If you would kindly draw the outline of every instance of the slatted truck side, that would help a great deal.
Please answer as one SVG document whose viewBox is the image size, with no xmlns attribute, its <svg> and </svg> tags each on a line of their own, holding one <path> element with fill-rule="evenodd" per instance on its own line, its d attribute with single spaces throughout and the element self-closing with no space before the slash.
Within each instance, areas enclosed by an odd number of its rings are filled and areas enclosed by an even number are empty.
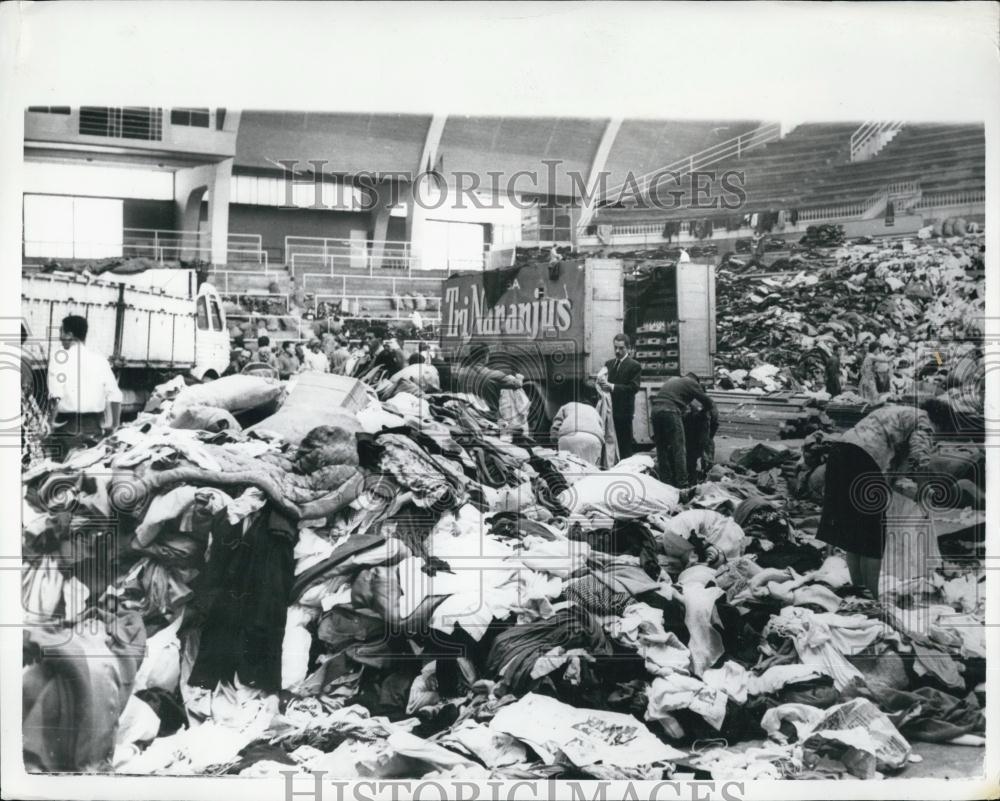
<svg viewBox="0 0 1000 801">
<path fill-rule="evenodd" d="M 96 279 L 64 274 L 25 274 L 22 278 L 22 313 L 26 336 L 25 356 L 35 372 L 44 371 L 53 350 L 59 347 L 59 330 L 62 318 L 73 313 L 87 318 L 89 326 L 87 344 L 109 358 L 125 397 L 125 408 L 141 406 L 153 386 L 176 375 L 186 375 L 198 380 L 210 380 L 221 375 L 229 362 L 230 344 L 222 302 L 211 283 L 197 287 L 194 270 L 163 269 L 125 276 L 106 275 Z"/>
</svg>

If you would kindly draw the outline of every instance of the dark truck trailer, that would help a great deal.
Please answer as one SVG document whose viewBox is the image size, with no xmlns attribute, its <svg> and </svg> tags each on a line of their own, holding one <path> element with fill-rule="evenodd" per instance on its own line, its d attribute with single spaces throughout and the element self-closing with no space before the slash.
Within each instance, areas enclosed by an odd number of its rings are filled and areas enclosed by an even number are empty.
<svg viewBox="0 0 1000 801">
<path fill-rule="evenodd" d="M 652 442 L 648 416 L 648 399 L 668 376 L 694 372 L 709 383 L 713 379 L 715 344 L 715 264 L 707 263 L 642 262 L 642 275 L 631 275 L 634 263 L 618 259 L 591 258 L 551 264 L 532 264 L 517 268 L 453 275 L 443 284 L 441 348 L 444 359 L 455 367 L 482 345 L 489 347 L 489 366 L 507 373 L 519 373 L 525 377 L 525 389 L 532 401 L 532 430 L 546 434 L 548 422 L 562 404 L 580 398 L 613 353 L 613 337 L 624 331 L 632 339 L 634 353 L 643 365 L 642 384 L 636 400 L 635 442 Z"/>
</svg>

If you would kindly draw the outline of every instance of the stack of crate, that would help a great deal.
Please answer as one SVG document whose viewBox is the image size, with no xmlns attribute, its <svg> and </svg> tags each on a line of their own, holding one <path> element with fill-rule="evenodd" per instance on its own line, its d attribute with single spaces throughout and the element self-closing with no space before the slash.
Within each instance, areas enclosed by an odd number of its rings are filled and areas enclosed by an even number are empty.
<svg viewBox="0 0 1000 801">
<path fill-rule="evenodd" d="M 636 331 L 635 358 L 640 362 L 644 376 L 663 376 L 679 374 L 679 353 L 677 321 L 650 321 L 639 326 Z"/>
</svg>

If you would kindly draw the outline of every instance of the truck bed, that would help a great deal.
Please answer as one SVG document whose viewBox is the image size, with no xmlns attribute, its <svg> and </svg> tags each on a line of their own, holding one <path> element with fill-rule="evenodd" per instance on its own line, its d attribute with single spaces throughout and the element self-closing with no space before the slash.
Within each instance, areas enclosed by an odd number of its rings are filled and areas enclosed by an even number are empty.
<svg viewBox="0 0 1000 801">
<path fill-rule="evenodd" d="M 89 324 L 88 345 L 109 358 L 114 366 L 120 368 L 162 368 L 185 369 L 195 364 L 196 324 L 194 306 L 190 298 L 153 289 L 141 289 L 117 283 L 71 276 L 35 274 L 22 276 L 22 314 L 35 346 L 32 351 L 47 360 L 53 348 L 59 347 L 58 332 L 62 318 L 73 313 L 87 318 Z"/>
</svg>

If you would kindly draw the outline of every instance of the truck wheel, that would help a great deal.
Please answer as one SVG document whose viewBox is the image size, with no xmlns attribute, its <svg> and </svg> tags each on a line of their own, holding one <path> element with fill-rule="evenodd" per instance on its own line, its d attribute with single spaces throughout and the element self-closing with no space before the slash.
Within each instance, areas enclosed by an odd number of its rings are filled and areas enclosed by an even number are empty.
<svg viewBox="0 0 1000 801">
<path fill-rule="evenodd" d="M 215 380 L 219 377 L 214 370 L 208 370 L 202 377 L 202 383 L 207 383 Z"/>
</svg>

